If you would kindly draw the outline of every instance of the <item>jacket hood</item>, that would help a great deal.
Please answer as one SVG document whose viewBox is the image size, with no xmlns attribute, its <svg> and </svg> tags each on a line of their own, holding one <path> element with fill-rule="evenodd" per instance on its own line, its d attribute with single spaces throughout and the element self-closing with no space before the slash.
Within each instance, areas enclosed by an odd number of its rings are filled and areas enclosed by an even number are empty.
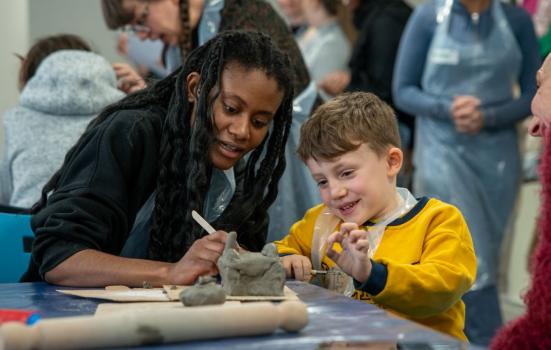
<svg viewBox="0 0 551 350">
<path fill-rule="evenodd" d="M 27 83 L 21 92 L 20 101 L 21 106 L 48 114 L 70 116 L 95 115 L 108 105 L 124 97 L 124 93 L 117 89 L 117 83 L 115 73 L 108 61 L 95 53 L 78 50 L 59 50 L 45 58 L 39 66 L 35 74 Z"/>
</svg>

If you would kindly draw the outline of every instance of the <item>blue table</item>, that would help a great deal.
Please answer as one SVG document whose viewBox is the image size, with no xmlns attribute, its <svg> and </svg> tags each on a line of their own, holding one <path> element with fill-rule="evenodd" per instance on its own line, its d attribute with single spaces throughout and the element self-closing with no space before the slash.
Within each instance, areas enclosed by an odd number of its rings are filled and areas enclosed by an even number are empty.
<svg viewBox="0 0 551 350">
<path fill-rule="evenodd" d="M 286 350 L 301 349 L 317 349 L 320 343 L 331 341 L 399 341 L 404 344 L 403 349 L 465 349 L 466 345 L 457 340 L 409 321 L 392 316 L 378 307 L 343 296 L 307 283 L 291 281 L 286 284 L 297 293 L 302 301 L 307 302 L 310 322 L 300 333 L 290 334 L 280 330 L 270 336 L 249 337 L 189 342 L 185 343 L 185 348 L 202 349 L 282 349 Z M 59 287 L 41 283 L 20 283 L 16 284 L 0 284 L 0 308 L 11 308 L 37 310 L 45 318 L 93 314 L 101 301 L 69 296 L 56 292 Z M 183 347 L 184 343 L 142 348 L 140 349 L 178 349 Z"/>
</svg>

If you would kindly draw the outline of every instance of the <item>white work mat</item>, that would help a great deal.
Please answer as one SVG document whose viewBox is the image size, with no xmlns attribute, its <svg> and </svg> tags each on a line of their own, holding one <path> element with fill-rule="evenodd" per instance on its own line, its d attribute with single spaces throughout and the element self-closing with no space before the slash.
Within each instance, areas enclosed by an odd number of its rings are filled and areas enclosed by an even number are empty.
<svg viewBox="0 0 551 350">
<path fill-rule="evenodd" d="M 61 293 L 86 298 L 105 300 L 117 302 L 160 302 L 179 301 L 179 295 L 181 291 L 190 286 L 179 286 L 167 285 L 162 288 L 131 288 L 124 286 L 109 286 L 104 289 L 94 289 L 56 290 Z M 226 301 L 271 301 L 300 300 L 295 292 L 285 286 L 283 296 L 226 296 Z"/>
<path fill-rule="evenodd" d="M 276 301 L 295 300 L 299 300 L 299 299 L 295 292 L 290 289 L 285 285 L 283 291 L 284 295 L 280 296 L 232 296 L 226 295 L 226 301 Z M 179 295 L 183 289 L 190 287 L 186 286 L 164 285 L 163 287 L 169 299 L 173 301 L 175 300 L 179 300 Z"/>
</svg>

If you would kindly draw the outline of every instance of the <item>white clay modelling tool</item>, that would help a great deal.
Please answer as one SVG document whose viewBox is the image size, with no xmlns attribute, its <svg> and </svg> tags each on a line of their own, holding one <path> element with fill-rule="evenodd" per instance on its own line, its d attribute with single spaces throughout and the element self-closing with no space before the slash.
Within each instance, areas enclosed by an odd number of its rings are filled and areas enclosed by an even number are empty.
<svg viewBox="0 0 551 350">
<path fill-rule="evenodd" d="M 143 345 L 189 341 L 194 340 L 270 334 L 279 328 L 292 332 L 299 331 L 307 325 L 308 317 L 306 305 L 298 301 L 286 301 L 279 304 L 267 302 L 249 303 L 225 306 L 202 306 L 178 309 L 138 310 L 93 316 L 81 316 L 44 319 L 31 326 L 16 322 L 8 322 L 0 325 L 0 350 L 13 350 L 50 349 L 54 350 L 75 349 L 89 349 L 109 347 L 138 346 Z"/>
<path fill-rule="evenodd" d="M 328 271 L 324 270 L 316 270 L 312 269 L 311 272 L 312 275 L 325 275 L 329 272 Z"/>
<path fill-rule="evenodd" d="M 192 216 L 193 218 L 204 230 L 210 234 L 211 234 L 217 231 L 200 215 L 200 214 L 194 210 L 192 210 Z"/>
</svg>

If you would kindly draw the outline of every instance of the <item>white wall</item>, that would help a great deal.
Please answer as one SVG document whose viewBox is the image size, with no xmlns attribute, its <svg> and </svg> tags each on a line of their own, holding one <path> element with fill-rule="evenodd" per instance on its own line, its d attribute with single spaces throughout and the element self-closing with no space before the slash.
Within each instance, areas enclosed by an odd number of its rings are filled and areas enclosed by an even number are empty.
<svg viewBox="0 0 551 350">
<path fill-rule="evenodd" d="M 54 34 L 65 33 L 69 33 L 79 35 L 92 44 L 93 50 L 112 61 L 120 59 L 115 49 L 116 43 L 116 32 L 108 30 L 104 23 L 101 11 L 100 0 L 29 0 L 29 32 L 31 43 L 38 38 Z M 11 0 L 15 2 L 20 0 Z"/>
<path fill-rule="evenodd" d="M 3 33 L 0 40 L 0 83 L 0 117 L 8 109 L 16 104 L 18 97 L 17 81 L 19 66 L 19 59 L 12 55 L 15 53 L 24 54 L 28 45 L 29 40 L 28 21 L 28 0 L 15 0 L 13 1 L 0 1 L 0 32 Z M 0 152 L 3 152 L 4 141 L 3 134 L 3 128 L 0 127 Z"/>
</svg>

